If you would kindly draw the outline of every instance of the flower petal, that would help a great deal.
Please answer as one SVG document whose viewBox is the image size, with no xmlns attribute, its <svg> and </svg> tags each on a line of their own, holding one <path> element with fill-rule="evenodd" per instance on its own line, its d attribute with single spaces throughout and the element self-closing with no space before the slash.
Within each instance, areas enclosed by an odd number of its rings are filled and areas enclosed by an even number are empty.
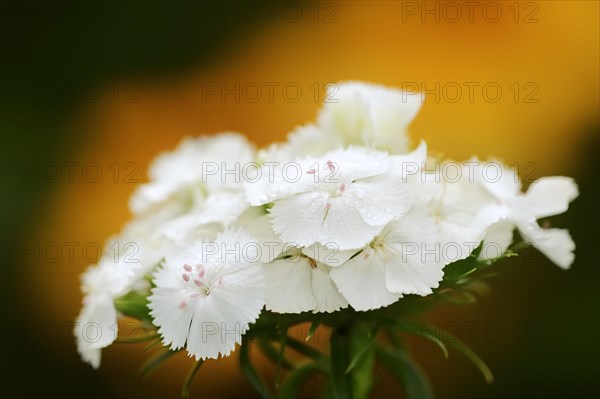
<svg viewBox="0 0 600 399">
<path fill-rule="evenodd" d="M 358 211 L 365 222 L 371 226 L 382 226 L 386 224 L 396 217 L 407 212 L 411 206 L 406 189 L 401 177 L 388 174 L 386 175 L 381 175 L 359 180 L 348 185 L 344 196 Z"/>
<path fill-rule="evenodd" d="M 554 228 L 544 229 L 538 226 L 536 222 L 532 222 L 525 225 L 519 225 L 519 230 L 524 237 L 532 246 L 540 251 L 554 263 L 563 269 L 569 269 L 574 260 L 575 244 L 567 230 Z"/>
<path fill-rule="evenodd" d="M 314 310 L 317 306 L 317 301 L 313 293 L 312 282 L 312 273 L 308 258 L 295 256 L 290 258 L 277 260 L 264 266 L 267 286 L 266 309 L 281 313 L 299 313 Z"/>
<path fill-rule="evenodd" d="M 421 94 L 404 92 L 379 85 L 349 81 L 329 86 L 326 100 L 323 107 L 318 116 L 318 126 L 331 133 L 341 135 L 347 144 L 365 144 L 384 149 L 396 153 L 402 153 L 406 152 L 408 140 L 405 130 L 422 106 Z"/>
<path fill-rule="evenodd" d="M 514 223 L 509 220 L 503 219 L 494 223 L 488 227 L 479 257 L 477 259 L 486 260 L 490 260 L 499 257 L 504 254 L 513 241 L 513 231 L 515 227 Z"/>
<path fill-rule="evenodd" d="M 567 211 L 570 202 L 574 200 L 578 195 L 578 187 L 572 178 L 560 176 L 544 177 L 531 184 L 525 195 L 526 201 L 531 205 L 533 214 L 537 219 L 563 213 Z"/>
<path fill-rule="evenodd" d="M 427 143 L 422 139 L 416 149 L 409 153 L 404 155 L 395 155 L 391 156 L 393 164 L 392 173 L 405 177 L 414 174 L 422 168 L 427 159 Z"/>
<path fill-rule="evenodd" d="M 245 211 L 235 223 L 235 226 L 241 227 L 254 237 L 261 248 L 260 262 L 264 263 L 268 263 L 272 261 L 284 251 L 284 244 L 275 233 L 271 225 L 269 214 L 265 211 L 263 207 L 250 207 Z"/>
<path fill-rule="evenodd" d="M 358 311 L 364 311 L 381 308 L 389 305 L 397 301 L 402 295 L 389 292 L 386 288 L 386 268 L 382 259 L 372 251 L 366 248 L 364 252 L 349 260 L 342 266 L 332 269 L 330 275 L 340 292 L 352 307 Z M 369 254 L 368 258 L 365 259 L 365 254 Z"/>
<path fill-rule="evenodd" d="M 312 269 L 312 287 L 314 295 L 317 304 L 314 310 L 316 312 L 325 312 L 330 313 L 347 307 L 348 303 L 338 290 L 331 278 L 330 273 L 331 268 L 323 264 L 318 262 L 315 268 Z"/>
<path fill-rule="evenodd" d="M 445 263 L 439 245 L 439 231 L 432 217 L 428 215 L 427 210 L 421 206 L 416 206 L 410 212 L 389 224 L 378 239 L 383 241 L 384 260 L 386 267 L 386 288 L 391 292 L 401 294 L 415 294 L 424 296 L 430 294 L 433 288 L 437 288 L 443 277 L 443 268 Z"/>
<path fill-rule="evenodd" d="M 332 242 L 324 244 L 316 243 L 307 247 L 302 248 L 302 253 L 307 256 L 316 260 L 326 265 L 334 267 L 340 266 L 358 252 L 357 250 L 339 250 L 338 245 Z"/>
<path fill-rule="evenodd" d="M 118 333 L 117 314 L 111 296 L 104 294 L 94 295 L 86 297 L 85 302 L 77 322 L 78 339 L 82 339 L 88 342 L 90 347 L 100 349 L 108 346 L 113 343 L 116 338 Z"/>
</svg>

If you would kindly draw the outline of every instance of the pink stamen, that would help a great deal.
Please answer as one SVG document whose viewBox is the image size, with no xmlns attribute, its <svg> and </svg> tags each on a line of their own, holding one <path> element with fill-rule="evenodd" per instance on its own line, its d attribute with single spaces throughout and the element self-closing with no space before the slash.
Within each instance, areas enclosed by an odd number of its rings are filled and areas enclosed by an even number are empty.
<svg viewBox="0 0 600 399">
<path fill-rule="evenodd" d="M 195 284 L 199 287 L 203 287 L 204 285 L 200 280 L 196 279 L 193 280 Z"/>
<path fill-rule="evenodd" d="M 186 282 L 189 282 L 190 280 L 190 276 L 187 274 L 183 273 L 182 275 L 182 279 Z"/>
<path fill-rule="evenodd" d="M 194 292 L 196 293 L 192 293 L 190 297 L 193 299 L 198 298 L 200 295 L 200 293 Z"/>
<path fill-rule="evenodd" d="M 316 170 L 312 169 L 310 169 L 305 173 L 312 175 L 316 173 Z"/>
<path fill-rule="evenodd" d="M 332 172 L 335 170 L 335 167 L 332 161 L 328 160 L 326 164 L 327 164 L 328 169 Z"/>
<path fill-rule="evenodd" d="M 201 278 L 203 278 L 204 277 L 206 272 L 205 271 L 203 268 L 202 270 L 198 272 L 198 276 Z"/>
<path fill-rule="evenodd" d="M 325 207 L 326 211 L 327 210 L 331 207 L 331 203 L 330 202 L 326 202 Z"/>
<path fill-rule="evenodd" d="M 192 266 L 188 264 L 184 264 L 183 267 L 187 272 L 191 272 L 192 270 Z"/>
<path fill-rule="evenodd" d="M 343 183 L 339 188 L 339 190 L 342 194 L 345 191 L 346 187 L 347 186 Z"/>
<path fill-rule="evenodd" d="M 179 309 L 184 309 L 186 307 L 186 303 L 187 302 L 183 301 L 178 305 Z"/>
</svg>

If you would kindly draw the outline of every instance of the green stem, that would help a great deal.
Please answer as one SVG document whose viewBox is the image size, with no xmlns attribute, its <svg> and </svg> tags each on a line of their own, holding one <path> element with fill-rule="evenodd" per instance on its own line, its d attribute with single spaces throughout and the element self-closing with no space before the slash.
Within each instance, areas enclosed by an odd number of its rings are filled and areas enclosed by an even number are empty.
<svg viewBox="0 0 600 399">
<path fill-rule="evenodd" d="M 350 346 L 348 340 L 348 332 L 345 328 L 333 328 L 332 332 L 330 345 L 331 349 L 331 353 L 330 357 L 331 361 L 331 378 L 332 390 L 336 399 L 352 399 L 352 387 L 350 375 L 345 372 L 351 362 L 350 355 Z"/>
<path fill-rule="evenodd" d="M 351 360 L 350 367 L 352 367 L 350 371 L 351 375 L 353 393 L 353 397 L 359 399 L 367 398 L 373 382 L 373 371 L 375 359 L 375 348 L 376 334 L 367 323 L 362 323 L 353 327 L 350 339 L 350 346 L 352 355 Z"/>
<path fill-rule="evenodd" d="M 336 328 L 332 331 L 331 344 L 331 378 L 332 390 L 336 399 L 363 399 L 367 397 L 371 386 L 375 352 L 374 341 L 375 337 L 367 324 L 363 323 L 355 323 Z"/>
</svg>

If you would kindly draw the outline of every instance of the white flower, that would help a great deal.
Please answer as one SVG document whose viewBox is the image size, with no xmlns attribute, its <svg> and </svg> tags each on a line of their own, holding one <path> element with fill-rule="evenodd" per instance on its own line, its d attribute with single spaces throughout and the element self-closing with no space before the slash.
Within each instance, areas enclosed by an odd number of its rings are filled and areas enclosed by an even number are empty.
<svg viewBox="0 0 600 399">
<path fill-rule="evenodd" d="M 109 256 L 105 256 L 98 265 L 88 269 L 82 277 L 82 289 L 84 293 L 83 306 L 77 319 L 74 331 L 78 350 L 83 360 L 89 363 L 95 368 L 99 367 L 101 356 L 101 349 L 111 345 L 118 335 L 117 318 L 117 313 L 112 299 L 125 294 L 135 275 L 135 269 L 139 267 L 139 264 L 125 262 L 123 257 L 116 262 Z"/>
<path fill-rule="evenodd" d="M 117 319 L 116 309 L 114 308 L 112 295 L 104 294 L 99 294 L 86 297 L 83 307 L 76 321 L 74 332 L 77 344 L 77 349 L 83 361 L 88 362 L 95 370 L 99 367 L 101 359 L 101 349 L 110 345 L 116 339 L 117 333 L 116 327 Z"/>
<path fill-rule="evenodd" d="M 481 214 L 487 206 L 494 203 L 494 197 L 483 187 L 479 184 L 468 170 L 468 166 L 454 162 L 439 163 L 435 160 L 436 169 L 423 171 L 421 174 L 411 175 L 408 180 L 409 189 L 415 202 L 426 204 L 428 211 L 433 217 L 440 230 L 440 250 L 446 264 L 468 257 L 483 239 L 489 223 L 482 221 Z M 453 170 L 452 176 L 448 170 Z"/>
<path fill-rule="evenodd" d="M 248 207 L 242 190 L 243 170 L 254 158 L 254 148 L 245 137 L 234 133 L 223 133 L 216 136 L 186 139 L 174 151 L 160 155 L 152 164 L 149 171 L 150 182 L 141 185 L 131 198 L 130 206 L 134 214 L 139 215 L 157 211 L 158 207 L 171 209 L 171 220 L 164 223 L 162 231 L 167 237 L 177 241 L 187 239 L 199 228 L 210 223 L 228 223 L 233 221 Z"/>
<path fill-rule="evenodd" d="M 443 277 L 444 262 L 439 249 L 439 230 L 425 208 L 420 206 L 415 206 L 405 215 L 389 223 L 379 235 L 357 255 L 331 271 L 331 277 L 342 294 L 353 308 L 359 311 L 371 310 L 390 305 L 406 294 L 429 295 Z"/>
<path fill-rule="evenodd" d="M 110 345 L 118 336 L 117 312 L 113 303 L 114 299 L 124 295 L 131 291 L 138 291 L 142 292 L 149 289 L 149 284 L 145 278 L 158 264 L 164 255 L 175 248 L 175 244 L 166 239 L 157 237 L 155 233 L 156 226 L 162 223 L 164 215 L 158 212 L 145 218 L 134 220 L 125 226 L 122 232 L 107 240 L 102 258 L 97 265 L 92 266 L 82 275 L 83 307 L 78 317 L 75 332 L 79 352 L 84 360 L 96 368 L 100 365 L 101 349 Z"/>
<path fill-rule="evenodd" d="M 257 207 L 250 207 L 240 215 L 240 216 L 232 225 L 233 228 L 238 228 L 247 232 L 255 239 L 260 249 L 260 261 L 263 263 L 269 263 L 279 256 L 287 247 L 274 232 L 269 219 L 269 215 L 262 205 Z"/>
<path fill-rule="evenodd" d="M 493 225 L 494 229 L 488 232 L 484 245 L 493 243 L 505 251 L 511 241 L 507 239 L 510 232 L 517 227 L 524 240 L 540 251 L 554 263 L 564 269 L 568 269 L 573 262 L 575 245 L 567 229 L 543 228 L 538 225 L 538 219 L 563 213 L 568 209 L 569 203 L 578 196 L 578 188 L 572 178 L 560 176 L 542 178 L 531 184 L 526 193 L 521 193 L 521 183 L 514 170 L 510 169 L 496 161 L 501 171 L 501 177 L 481 175 L 481 183 L 495 198 L 495 203 L 487 207 L 484 212 L 484 219 Z M 500 224 L 494 222 L 504 221 Z"/>
<path fill-rule="evenodd" d="M 286 142 L 273 144 L 266 148 L 258 152 L 259 161 L 282 162 L 280 163 L 292 161 L 309 156 L 320 156 L 328 152 L 344 146 L 345 143 L 342 137 L 338 134 L 326 131 L 313 124 L 306 125 L 297 127 L 295 130 L 288 134 L 288 139 Z"/>
<path fill-rule="evenodd" d="M 348 303 L 339 292 L 333 283 L 329 275 L 330 267 L 308 256 L 297 248 L 290 248 L 282 258 L 264 266 L 267 286 L 266 309 L 281 313 L 297 313 L 309 311 L 318 312 L 332 312 L 346 307 Z"/>
<path fill-rule="evenodd" d="M 385 87 L 380 85 L 349 81 L 329 86 L 324 105 L 317 118 L 317 126 L 327 134 L 340 137 L 344 144 L 364 145 L 398 154 L 406 153 L 408 149 L 408 138 L 405 130 L 421 108 L 422 102 L 420 93 L 411 93 Z"/>
<path fill-rule="evenodd" d="M 507 219 L 500 219 L 488 226 L 486 231 L 481 250 L 477 259 L 484 260 L 492 260 L 498 258 L 504 254 L 513 241 L 514 223 Z"/>
<path fill-rule="evenodd" d="M 341 250 L 360 248 L 370 241 L 388 222 L 407 211 L 410 207 L 402 177 L 393 171 L 394 159 L 386 154 L 363 148 L 349 148 L 328 153 L 323 158 L 307 159 L 273 168 L 274 174 L 270 180 L 266 177 L 260 182 L 245 184 L 247 198 L 253 206 L 274 202 L 270 210 L 273 228 L 283 241 L 301 247 L 306 247 L 316 243 L 326 244 L 333 243 Z"/>
<path fill-rule="evenodd" d="M 248 324 L 255 321 L 265 303 L 265 291 L 264 272 L 261 264 L 257 262 L 258 256 L 253 238 L 243 231 L 227 231 L 218 236 L 214 243 L 186 251 L 166 259 L 164 266 L 156 274 L 154 280 L 156 285 L 149 299 L 150 314 L 163 339 L 163 343 L 173 349 L 185 347 L 189 355 L 197 359 L 216 358 L 229 355 L 248 328 Z"/>
</svg>

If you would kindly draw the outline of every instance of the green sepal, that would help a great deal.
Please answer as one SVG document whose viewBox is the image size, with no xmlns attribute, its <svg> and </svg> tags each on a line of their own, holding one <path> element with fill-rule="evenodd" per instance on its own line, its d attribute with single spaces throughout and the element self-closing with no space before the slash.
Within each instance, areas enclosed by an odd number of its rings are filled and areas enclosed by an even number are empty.
<svg viewBox="0 0 600 399">
<path fill-rule="evenodd" d="M 152 318 L 149 313 L 148 303 L 147 295 L 141 293 L 136 291 L 131 291 L 129 293 L 114 300 L 114 304 L 117 311 L 126 316 L 134 318 L 143 321 L 151 322 Z"/>
</svg>

